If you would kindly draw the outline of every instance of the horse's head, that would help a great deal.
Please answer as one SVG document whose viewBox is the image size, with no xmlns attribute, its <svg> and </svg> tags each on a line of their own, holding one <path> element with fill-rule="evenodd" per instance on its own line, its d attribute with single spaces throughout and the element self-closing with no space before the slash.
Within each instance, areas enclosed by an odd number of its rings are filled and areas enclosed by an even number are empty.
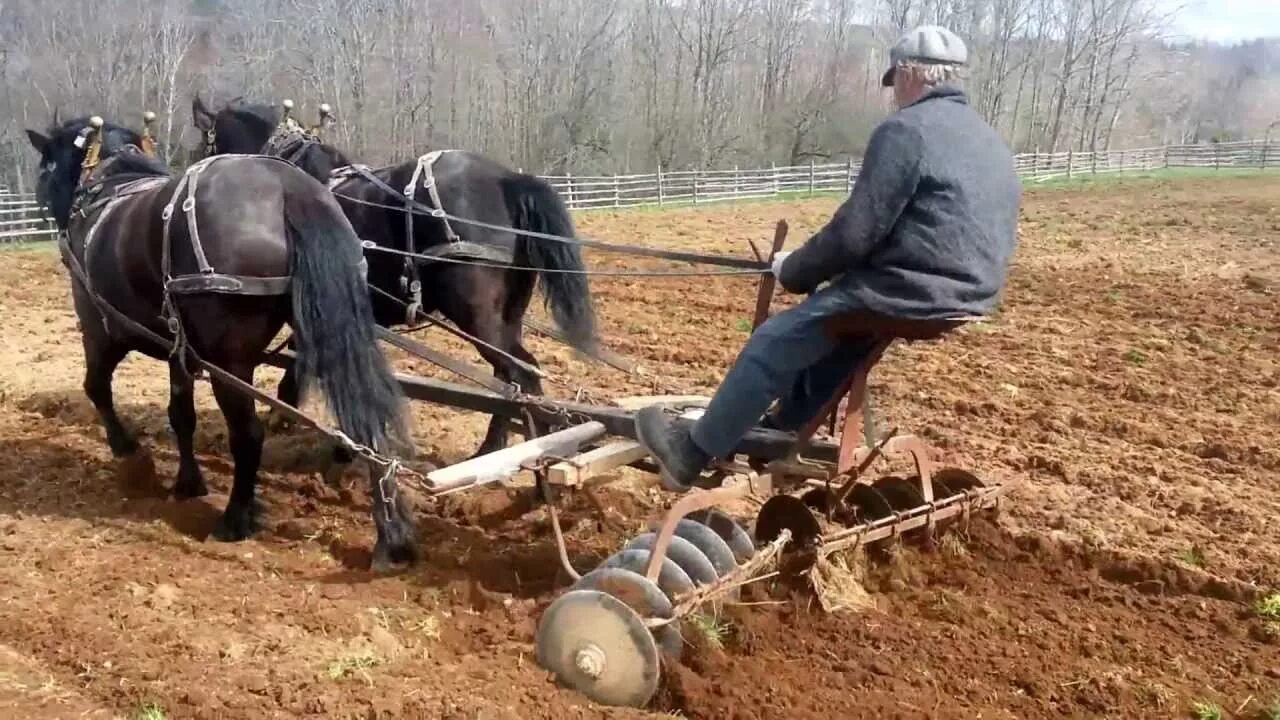
<svg viewBox="0 0 1280 720">
<path fill-rule="evenodd" d="M 206 156 L 218 154 L 260 154 L 280 123 L 279 109 L 269 105 L 248 103 L 238 98 L 229 103 L 215 113 L 210 111 L 198 95 L 193 98 L 192 109 L 193 123 L 203 134 Z"/>
<path fill-rule="evenodd" d="M 93 129 L 89 117 L 81 117 L 58 124 L 56 120 L 45 133 L 28 129 L 27 134 L 32 145 L 41 156 L 36 190 L 37 200 L 50 211 L 59 226 L 65 228 L 69 220 L 74 199 L 92 142 Z M 128 146 L 141 146 L 141 136 L 131 129 L 106 122 L 98 132 L 100 143 L 98 158 L 106 159 Z"/>
</svg>

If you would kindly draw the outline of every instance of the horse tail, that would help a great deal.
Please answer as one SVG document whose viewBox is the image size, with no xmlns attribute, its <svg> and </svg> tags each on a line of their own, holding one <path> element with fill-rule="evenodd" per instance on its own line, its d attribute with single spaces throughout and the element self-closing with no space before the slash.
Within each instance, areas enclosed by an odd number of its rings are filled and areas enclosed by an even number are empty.
<svg viewBox="0 0 1280 720">
<path fill-rule="evenodd" d="M 383 451 L 408 447 L 403 395 L 376 341 L 374 320 L 362 262 L 362 247 L 350 224 L 327 192 L 316 186 L 315 192 L 287 191 L 284 206 L 291 257 L 293 328 L 297 344 L 296 368 L 303 382 L 317 381 L 342 432 L 358 443 Z"/>
<path fill-rule="evenodd" d="M 572 243 L 521 236 L 517 240 L 517 256 L 538 269 L 546 304 L 556 324 L 575 348 L 586 351 L 594 350 L 597 346 L 595 310 L 579 246 Z M 503 179 L 502 185 L 507 204 L 517 229 L 570 238 L 575 237 L 575 229 L 567 207 L 557 193 L 545 181 L 529 175 L 517 174 Z"/>
</svg>

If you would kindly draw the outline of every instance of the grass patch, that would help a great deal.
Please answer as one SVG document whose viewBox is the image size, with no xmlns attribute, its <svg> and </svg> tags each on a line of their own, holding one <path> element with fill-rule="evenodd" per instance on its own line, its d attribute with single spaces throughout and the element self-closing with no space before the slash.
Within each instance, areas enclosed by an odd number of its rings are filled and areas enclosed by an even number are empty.
<svg viewBox="0 0 1280 720">
<path fill-rule="evenodd" d="M 1131 348 L 1124 353 L 1123 357 L 1125 361 L 1133 365 L 1141 367 L 1148 361 L 1148 356 L 1141 351 L 1135 348 Z"/>
<path fill-rule="evenodd" d="M 725 648 L 725 641 L 732 631 L 731 624 L 712 615 L 700 613 L 694 613 L 688 616 L 687 623 L 697 634 L 708 648 L 721 649 Z"/>
<path fill-rule="evenodd" d="M 1272 176 L 1279 174 L 1274 168 L 1267 169 L 1242 167 L 1236 168 L 1175 168 L 1156 169 L 1148 171 L 1115 172 L 1092 174 L 1087 168 L 1075 171 L 1070 179 L 1064 176 L 1038 181 L 1028 179 L 1023 182 L 1024 186 L 1030 188 L 1076 188 L 1101 185 L 1113 185 L 1134 184 L 1187 179 L 1234 178 L 1244 178 Z"/>
<path fill-rule="evenodd" d="M 1255 609 L 1256 614 L 1260 617 L 1269 620 L 1276 621 L 1280 621 L 1280 592 L 1275 592 L 1263 598 L 1257 602 Z M 1276 704 L 1280 707 L 1280 701 Z"/>
<path fill-rule="evenodd" d="M 334 660 L 327 668 L 327 674 L 330 679 L 336 681 L 355 676 L 360 676 L 368 682 L 372 680 L 367 671 L 383 663 L 383 659 L 370 647 L 363 647 L 355 650 Z"/>
<path fill-rule="evenodd" d="M 1268 720 L 1280 720 L 1280 699 L 1277 699 L 1265 712 L 1264 717 Z"/>
<path fill-rule="evenodd" d="M 752 329 L 752 324 L 750 320 L 744 318 L 740 318 L 735 323 L 734 328 L 741 332 L 750 333 Z"/>
<path fill-rule="evenodd" d="M 139 707 L 131 716 L 131 720 L 167 720 L 167 716 L 163 708 L 156 704 L 152 703 L 146 703 Z"/>
<path fill-rule="evenodd" d="M 1197 702 L 1192 705 L 1192 711 L 1191 715 L 1194 720 L 1222 720 L 1223 716 L 1223 711 L 1221 707 L 1215 703 L 1205 702 Z"/>
<path fill-rule="evenodd" d="M 1193 547 L 1181 551 L 1177 553 L 1176 558 L 1185 564 L 1195 567 L 1203 567 L 1205 564 L 1205 558 L 1202 551 L 1198 547 Z"/>
</svg>

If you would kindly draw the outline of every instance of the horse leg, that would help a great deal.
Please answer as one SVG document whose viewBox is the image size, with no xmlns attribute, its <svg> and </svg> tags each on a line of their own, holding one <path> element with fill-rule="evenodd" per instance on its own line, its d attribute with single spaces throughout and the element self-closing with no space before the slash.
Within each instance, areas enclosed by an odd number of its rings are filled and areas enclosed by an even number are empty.
<svg viewBox="0 0 1280 720">
<path fill-rule="evenodd" d="M 475 344 L 478 352 L 493 368 L 495 377 L 502 382 L 515 383 L 522 392 L 541 393 L 540 381 L 516 365 L 506 354 L 516 355 L 512 351 L 509 328 L 504 326 L 498 318 L 485 318 L 469 328 L 461 328 L 483 342 Z M 506 448 L 509 436 L 509 418 L 493 414 L 486 435 L 474 456 L 478 456 Z"/>
<path fill-rule="evenodd" d="M 205 496 L 208 491 L 194 454 L 194 434 L 197 421 L 194 403 L 194 378 L 176 359 L 170 359 L 170 372 L 171 395 L 168 413 L 171 426 L 175 434 L 179 451 L 179 466 L 177 478 L 173 488 L 173 495 L 180 500 Z"/>
<path fill-rule="evenodd" d="M 116 413 L 113 400 L 112 379 L 115 370 L 128 353 L 127 349 L 107 339 L 100 342 L 86 335 L 84 342 L 86 362 L 86 372 L 83 390 L 95 407 L 106 433 L 108 444 L 114 457 L 118 459 L 132 456 L 140 450 L 135 436 L 126 428 Z"/>
<path fill-rule="evenodd" d="M 277 387 L 277 399 L 296 408 L 300 402 L 301 390 L 296 369 L 296 365 L 291 363 L 286 369 L 284 374 Z M 267 425 L 273 431 L 284 431 L 293 425 L 292 419 L 272 409 L 267 413 Z M 286 343 L 286 347 L 292 350 L 295 344 L 291 336 Z"/>
<path fill-rule="evenodd" d="M 257 529 L 258 510 L 255 500 L 256 483 L 262 452 L 264 429 L 256 413 L 253 400 L 229 386 L 215 381 L 213 385 L 215 397 L 227 423 L 230 448 L 234 462 L 234 480 L 228 504 L 213 532 L 213 537 L 221 541 L 232 542 L 249 538 Z M 253 384 L 253 366 L 233 365 L 226 369 L 245 382 Z"/>
</svg>

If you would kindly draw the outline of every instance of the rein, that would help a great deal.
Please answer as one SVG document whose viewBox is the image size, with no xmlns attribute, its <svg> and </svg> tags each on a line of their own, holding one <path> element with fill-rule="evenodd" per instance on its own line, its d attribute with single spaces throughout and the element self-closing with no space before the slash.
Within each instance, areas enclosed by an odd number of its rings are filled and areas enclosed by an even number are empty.
<svg viewBox="0 0 1280 720">
<path fill-rule="evenodd" d="M 645 246 L 615 243 L 582 237 L 569 237 L 498 225 L 452 215 L 442 210 L 420 206 L 411 212 L 444 218 L 461 224 L 543 240 L 581 246 L 614 253 L 738 269 L 753 271 L 745 274 L 761 274 L 770 272 L 769 263 L 720 255 L 667 250 Z M 337 197 L 357 204 L 393 210 L 405 210 L 398 206 L 370 201 L 344 194 L 334 190 L 333 194 Z"/>
</svg>

